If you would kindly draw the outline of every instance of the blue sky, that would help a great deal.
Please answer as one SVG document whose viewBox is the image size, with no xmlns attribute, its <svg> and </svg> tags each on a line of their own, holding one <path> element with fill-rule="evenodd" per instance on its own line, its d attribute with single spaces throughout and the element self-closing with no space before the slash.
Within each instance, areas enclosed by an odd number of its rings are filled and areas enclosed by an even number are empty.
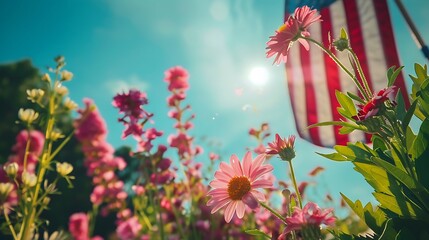
<svg viewBox="0 0 429 240">
<path fill-rule="evenodd" d="M 124 141 L 120 139 L 122 127 L 116 120 L 119 114 L 110 104 L 115 92 L 134 87 L 147 92 L 150 103 L 146 110 L 155 113 L 155 127 L 164 130 L 166 137 L 172 130 L 173 121 L 167 117 L 166 99 L 168 92 L 163 78 L 165 70 L 173 66 L 180 65 L 188 69 L 191 76 L 187 102 L 192 105 L 192 111 L 196 114 L 195 127 L 192 131 L 197 143 L 204 144 L 212 141 L 225 161 L 231 154 L 244 155 L 246 147 L 255 146 L 256 142 L 247 135 L 249 128 L 259 126 L 263 121 L 270 124 L 272 133 L 279 133 L 284 136 L 296 133 L 285 83 L 284 66 L 272 66 L 272 59 L 265 59 L 265 44 L 269 37 L 283 22 L 283 1 L 241 0 L 230 1 L 226 0 L 205 1 L 197 0 L 133 0 L 123 1 L 115 0 L 17 1 L 0 0 L 0 64 L 31 57 L 34 64 L 42 70 L 48 65 L 53 66 L 52 58 L 60 54 L 66 57 L 67 69 L 73 72 L 76 78 L 68 84 L 72 98 L 82 106 L 82 98 L 87 97 L 94 99 L 109 126 L 109 141 L 115 146 L 134 145 L 133 141 Z M 298 180 L 307 180 L 306 173 L 319 164 L 327 169 L 319 178 L 318 187 L 330 192 L 338 199 L 341 192 L 353 199 L 360 198 L 364 201 L 371 200 L 370 189 L 361 177 L 352 170 L 352 165 L 348 163 L 335 163 L 318 156 L 315 152 L 329 152 L 333 150 L 319 148 L 298 138 L 296 143 L 297 157 L 295 164 Z M 427 63 L 413 41 L 403 19 L 392 1 L 388 0 L 400 57 L 405 67 L 406 74 L 412 73 L 414 62 Z M 429 20 L 427 16 L 429 1 L 403 0 L 424 39 L 429 40 Z M 255 66 L 268 69 L 269 78 L 265 85 L 259 86 L 249 81 L 249 73 Z M 273 160 L 276 175 L 284 180 L 287 172 L 286 164 Z M 243 95 L 236 95 L 235 89 L 242 89 Z M 207 153 L 213 149 L 205 147 Z M 200 141 L 203 136 L 208 140 Z"/>
</svg>

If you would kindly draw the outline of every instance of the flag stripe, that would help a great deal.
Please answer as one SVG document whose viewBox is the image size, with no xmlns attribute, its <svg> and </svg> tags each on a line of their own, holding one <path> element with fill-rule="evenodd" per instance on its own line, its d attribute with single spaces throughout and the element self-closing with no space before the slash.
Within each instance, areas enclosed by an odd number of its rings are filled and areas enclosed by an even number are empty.
<svg viewBox="0 0 429 240">
<path fill-rule="evenodd" d="M 318 123 L 316 103 L 315 93 L 313 84 L 311 60 L 310 52 L 305 50 L 305 48 L 301 45 L 299 45 L 299 49 L 300 53 L 302 70 L 304 80 L 305 88 L 306 105 L 307 111 L 307 124 L 310 125 Z M 317 145 L 321 145 L 318 128 L 310 128 L 309 131 L 310 136 L 313 141 L 313 143 Z"/>
<path fill-rule="evenodd" d="M 386 1 L 374 1 L 375 10 L 377 14 L 376 14 L 378 26 L 378 30 L 382 37 L 381 38 L 384 55 L 387 62 L 387 67 L 394 66 L 398 67 L 401 66 L 398 55 L 396 49 L 396 45 L 392 27 L 390 20 L 390 15 L 388 10 L 388 6 Z M 408 92 L 405 83 L 404 76 L 403 73 L 399 74 L 395 83 L 401 90 L 402 95 L 405 101 L 406 108 L 407 106 L 408 108 L 410 104 L 408 96 Z M 394 49 L 395 51 L 391 50 Z"/>
<path fill-rule="evenodd" d="M 306 110 L 306 102 L 304 86 L 302 79 L 303 79 L 302 70 L 298 67 L 293 66 L 301 66 L 299 48 L 293 47 L 290 52 L 286 65 L 289 70 L 287 72 L 287 76 L 289 93 L 292 105 L 292 109 L 294 113 L 295 122 L 298 130 L 299 136 L 305 139 L 311 139 L 309 134 L 306 129 L 307 125 Z"/>
<path fill-rule="evenodd" d="M 339 70 L 335 62 L 326 54 L 324 54 L 324 67 L 326 71 L 326 75 L 325 80 L 328 90 L 327 95 L 329 96 L 330 102 L 331 111 L 330 115 L 331 119 L 327 120 L 328 121 L 334 119 L 341 119 L 341 115 L 338 113 L 337 108 L 341 106 L 336 99 L 335 90 L 340 90 L 341 86 Z M 325 47 L 330 45 L 329 35 L 332 28 L 331 16 L 329 8 L 323 8 L 320 12 L 323 20 L 321 24 L 322 42 Z M 333 146 L 337 142 L 347 142 L 348 140 L 347 135 L 343 135 L 339 133 L 340 126 L 336 125 L 333 127 L 335 142 L 324 143 L 324 146 Z M 334 54 L 336 50 L 332 49 Z M 324 53 L 318 49 L 322 54 Z M 328 102 L 323 104 L 328 104 Z"/>
<path fill-rule="evenodd" d="M 309 50 L 309 54 L 311 58 L 310 64 L 312 68 L 311 74 L 312 76 L 312 80 L 315 97 L 316 115 L 318 122 L 326 122 L 332 120 L 331 101 L 329 93 L 329 89 L 326 83 L 328 82 L 326 77 L 328 69 L 325 68 L 325 55 L 323 51 L 316 46 L 312 45 Z M 318 131 L 320 140 L 322 145 L 334 145 L 335 141 L 334 126 L 324 126 L 323 129 L 319 127 L 315 129 Z M 314 24 L 312 28 L 312 36 L 315 41 L 321 42 L 323 37 L 327 34 L 322 31 L 322 24 Z"/>
<path fill-rule="evenodd" d="M 288 61 L 286 65 L 288 88 L 298 134 L 303 138 L 312 142 L 317 145 L 330 147 L 337 144 L 344 145 L 348 142 L 362 141 L 369 142 L 371 136 L 359 131 L 355 131 L 347 135 L 340 135 L 338 126 L 329 126 L 307 129 L 307 126 L 318 122 L 343 120 L 337 110 L 339 104 L 335 95 L 335 90 L 357 94 L 357 89 L 350 77 L 329 57 L 313 44 L 308 52 L 299 42 L 295 42 L 288 55 Z M 396 50 L 386 0 L 332 0 L 329 5 L 319 4 L 314 6 L 323 6 L 319 10 L 323 21 L 312 24 L 309 30 L 311 37 L 325 46 L 330 47 L 329 33 L 334 38 L 339 38 L 341 28 L 345 28 L 348 33 L 351 46 L 358 57 L 365 76 L 367 77 L 371 93 L 385 87 L 387 82 L 386 71 L 391 65 L 399 66 L 399 60 Z M 346 68 L 353 72 L 352 66 L 349 61 L 347 52 L 332 51 Z M 400 74 L 395 85 L 405 90 L 404 75 Z M 293 1 L 300 6 L 307 1 Z M 408 102 L 407 93 L 403 91 L 405 101 Z M 285 19 L 291 14 L 285 11 Z M 285 9 L 295 9 L 291 5 Z"/>
</svg>

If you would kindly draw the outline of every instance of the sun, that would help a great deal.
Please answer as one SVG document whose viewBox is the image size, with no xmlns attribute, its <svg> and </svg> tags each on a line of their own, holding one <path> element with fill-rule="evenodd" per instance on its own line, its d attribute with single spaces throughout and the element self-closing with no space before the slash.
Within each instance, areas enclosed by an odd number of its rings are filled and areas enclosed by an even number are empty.
<svg viewBox="0 0 429 240">
<path fill-rule="evenodd" d="M 268 77 L 268 72 L 266 68 L 262 67 L 255 67 L 253 68 L 252 68 L 249 74 L 249 79 L 253 85 L 258 86 L 262 86 L 266 85 L 269 75 Z"/>
</svg>

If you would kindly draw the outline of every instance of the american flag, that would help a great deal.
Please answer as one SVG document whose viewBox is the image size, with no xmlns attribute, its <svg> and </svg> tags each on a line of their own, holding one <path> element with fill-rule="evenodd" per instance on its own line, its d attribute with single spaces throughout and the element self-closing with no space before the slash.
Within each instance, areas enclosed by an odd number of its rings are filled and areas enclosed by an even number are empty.
<svg viewBox="0 0 429 240">
<path fill-rule="evenodd" d="M 352 49 L 356 52 L 373 93 L 387 86 L 387 69 L 392 66 L 400 67 L 400 65 L 386 0 L 290 0 L 286 0 L 285 15 L 286 19 L 298 7 L 306 5 L 319 10 L 323 20 L 310 26 L 311 37 L 327 46 L 332 42 L 330 35 L 334 38 L 338 38 L 342 27 L 347 31 Z M 294 44 L 290 50 L 286 67 L 286 75 L 288 88 L 297 129 L 300 136 L 318 146 L 331 147 L 335 145 L 344 145 L 348 142 L 354 142 L 358 141 L 369 142 L 371 137 L 361 132 L 355 131 L 347 135 L 339 134 L 339 126 L 326 126 L 308 129 L 307 126 L 320 122 L 341 120 L 337 110 L 338 104 L 335 94 L 335 90 L 357 94 L 357 89 L 350 78 L 338 67 L 330 57 L 325 54 L 316 45 L 311 45 L 308 52 L 299 44 Z M 403 75 L 401 73 L 394 84 L 400 88 L 407 105 L 409 104 Z M 335 52 L 336 56 L 350 69 L 352 69 L 346 53 Z"/>
</svg>

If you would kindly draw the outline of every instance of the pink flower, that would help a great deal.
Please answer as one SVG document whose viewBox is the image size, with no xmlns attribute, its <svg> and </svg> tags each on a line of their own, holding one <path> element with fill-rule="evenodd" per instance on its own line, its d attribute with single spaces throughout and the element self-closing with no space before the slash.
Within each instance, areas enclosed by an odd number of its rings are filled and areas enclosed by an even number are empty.
<svg viewBox="0 0 429 240">
<path fill-rule="evenodd" d="M 26 147 L 28 139 L 30 142 L 29 149 L 29 153 L 30 152 L 38 156 L 42 153 L 43 148 L 45 140 L 44 135 L 39 131 L 35 130 L 31 130 L 30 133 L 26 130 L 23 130 L 19 132 L 19 133 L 16 137 L 16 143 L 13 147 L 12 150 L 16 152 L 25 152 Z M 30 138 L 28 137 L 30 134 Z"/>
<path fill-rule="evenodd" d="M 332 214 L 333 209 L 328 209 L 322 210 L 316 203 L 310 202 L 305 205 L 303 209 L 299 209 L 298 207 L 295 207 L 294 211 L 291 217 L 287 217 L 286 220 L 287 225 L 284 233 L 288 233 L 295 230 L 300 230 L 304 227 L 312 226 L 319 229 L 322 224 L 329 225 L 327 226 L 335 224 L 336 218 Z"/>
<path fill-rule="evenodd" d="M 278 154 L 281 158 L 283 160 L 288 161 L 292 160 L 295 156 L 294 145 L 296 136 L 292 135 L 287 138 L 282 139 L 279 134 L 276 134 L 275 139 L 275 141 L 271 143 L 268 143 L 268 147 L 266 153 L 269 154 Z"/>
<path fill-rule="evenodd" d="M 394 104 L 395 104 L 395 98 L 397 91 L 397 87 L 395 86 L 390 86 L 392 87 L 385 88 L 381 90 L 371 99 L 364 105 L 358 105 L 360 108 L 357 115 L 352 118 L 358 121 L 362 121 L 368 119 L 368 118 L 376 115 L 382 106 L 383 103 L 388 100 Z"/>
<path fill-rule="evenodd" d="M 276 31 L 274 36 L 271 36 L 269 41 L 267 43 L 267 48 L 268 50 L 266 54 L 268 58 L 274 55 L 276 55 L 274 62 L 276 64 L 287 61 L 287 55 L 289 50 L 293 43 L 298 40 L 304 47 L 307 51 L 309 49 L 309 45 L 307 41 L 301 37 L 309 37 L 308 27 L 312 24 L 316 22 L 322 21 L 320 15 L 318 15 L 317 10 L 311 10 L 308 6 L 304 6 L 296 9 L 294 13 L 294 16 L 290 16 L 280 28 Z"/>
<path fill-rule="evenodd" d="M 242 164 L 236 155 L 232 155 L 230 159 L 230 164 L 222 162 L 220 165 L 220 169 L 216 171 L 214 180 L 210 182 L 210 185 L 213 189 L 206 194 L 212 198 L 207 202 L 207 206 L 213 207 L 211 213 L 214 213 L 225 206 L 225 213 L 224 217 L 226 222 L 230 222 L 234 215 L 241 219 L 244 215 L 246 205 L 253 209 L 258 206 L 258 201 L 265 201 L 265 195 L 256 189 L 261 188 L 272 188 L 273 182 L 262 177 L 266 174 L 272 171 L 273 168 L 270 164 L 262 165 L 266 158 L 265 154 L 258 155 L 253 161 L 251 152 L 247 152 L 243 160 Z"/>
<path fill-rule="evenodd" d="M 87 214 L 83 213 L 75 213 L 69 217 L 69 231 L 75 240 L 88 240 L 89 238 L 88 234 L 89 220 Z"/>
<path fill-rule="evenodd" d="M 135 239 L 138 235 L 139 231 L 143 228 L 142 227 L 138 221 L 137 217 L 135 215 L 127 220 L 120 223 L 117 228 L 116 231 L 116 232 L 118 236 L 121 240 L 130 240 Z"/>
<path fill-rule="evenodd" d="M 75 134 L 78 140 L 83 141 L 91 141 L 89 140 L 95 141 L 105 139 L 107 132 L 107 128 L 106 124 L 104 120 L 97 109 L 92 100 L 88 99 L 84 99 L 85 109 L 77 110 L 82 116 L 74 122 L 74 127 L 75 125 L 76 130 Z"/>
<path fill-rule="evenodd" d="M 140 119 L 141 118 L 148 115 L 147 112 L 142 109 L 142 106 L 148 103 L 148 101 L 145 93 L 138 90 L 132 89 L 127 93 L 117 94 L 113 99 L 112 105 L 117 108 L 118 108 L 120 113 L 124 113 L 127 117 L 128 116 Z"/>
<path fill-rule="evenodd" d="M 191 145 L 192 139 L 193 138 L 184 133 L 180 133 L 177 135 L 171 135 L 168 137 L 168 141 L 170 146 L 178 149 L 179 155 L 183 156 L 185 153 L 190 154 L 192 154 Z"/>
<path fill-rule="evenodd" d="M 168 69 L 165 73 L 165 79 L 164 79 L 169 85 L 168 84 L 168 89 L 169 91 L 178 90 L 187 90 L 189 87 L 188 79 L 189 77 L 187 70 L 179 66 L 178 66 Z"/>
<path fill-rule="evenodd" d="M 210 153 L 209 154 L 209 159 L 212 161 L 218 160 L 219 159 L 219 155 L 216 154 L 212 152 Z"/>
</svg>

